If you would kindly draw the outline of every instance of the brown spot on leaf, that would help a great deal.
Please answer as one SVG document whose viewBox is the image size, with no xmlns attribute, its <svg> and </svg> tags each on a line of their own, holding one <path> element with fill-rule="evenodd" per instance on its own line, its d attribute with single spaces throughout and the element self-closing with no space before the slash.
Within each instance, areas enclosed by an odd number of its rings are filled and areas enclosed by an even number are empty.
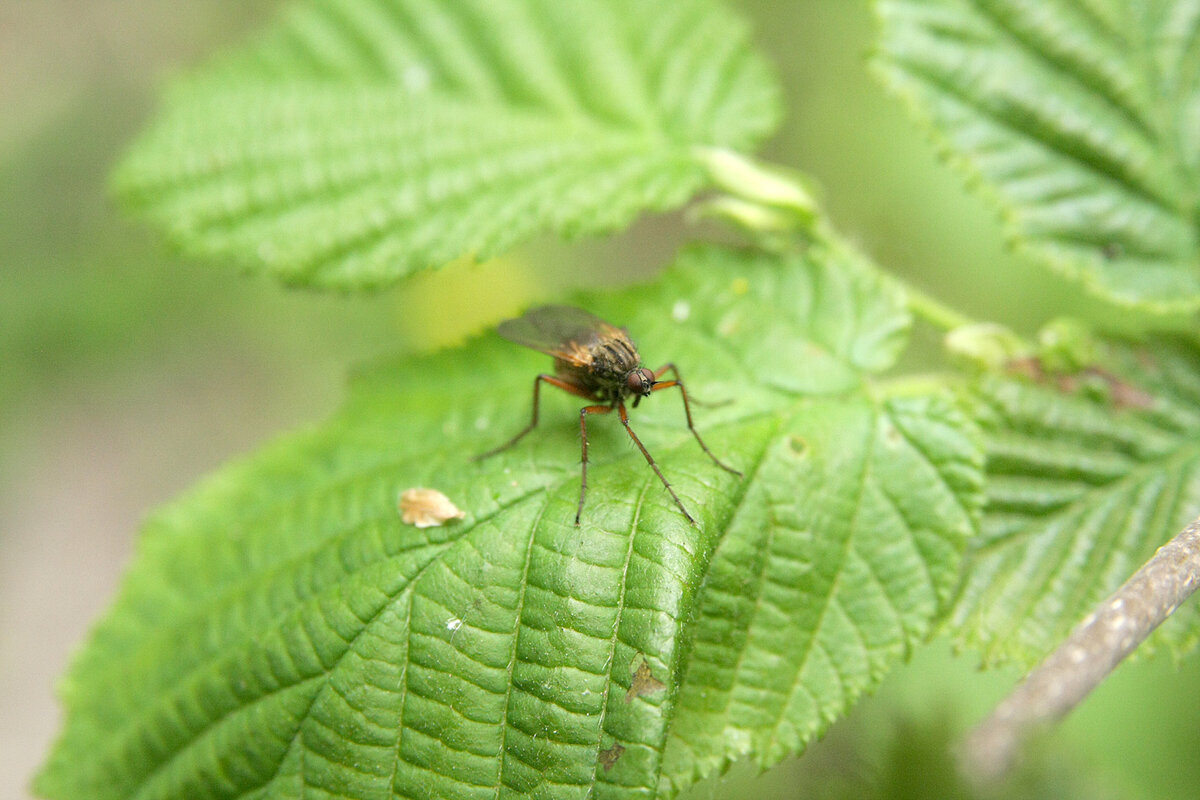
<svg viewBox="0 0 1200 800">
<path fill-rule="evenodd" d="M 1081 381 L 1079 377 L 1075 375 L 1059 375 L 1054 378 L 1059 391 L 1065 394 L 1072 394 L 1080 390 L 1081 385 Z"/>
<path fill-rule="evenodd" d="M 404 522 L 420 528 L 439 526 L 452 519 L 462 519 L 466 514 L 451 502 L 447 496 L 435 489 L 423 488 L 413 488 L 403 491 L 399 498 L 398 507 Z"/>
<path fill-rule="evenodd" d="M 1087 372 L 1104 380 L 1108 387 L 1113 404 L 1120 408 L 1148 409 L 1154 405 L 1153 395 L 1109 372 L 1098 368 L 1090 368 Z"/>
<path fill-rule="evenodd" d="M 1036 357 L 1032 356 L 1009 359 L 1005 364 L 1005 368 L 1008 373 L 1012 375 L 1025 378 L 1036 381 L 1040 381 L 1044 379 L 1045 373 L 1040 360 Z"/>
<path fill-rule="evenodd" d="M 598 755 L 599 762 L 606 772 L 610 770 L 625 752 L 626 748 L 618 742 L 615 742 L 610 748 L 600 751 Z"/>
<path fill-rule="evenodd" d="M 1039 358 L 1035 357 L 1013 359 L 1007 362 L 1006 369 L 1009 374 L 1028 379 L 1038 383 L 1053 385 L 1057 390 L 1066 394 L 1073 394 L 1084 389 L 1089 382 L 1094 386 L 1097 380 L 1103 383 L 1108 392 L 1108 396 L 1114 406 L 1118 408 L 1149 409 L 1154 405 L 1154 396 L 1115 374 L 1099 367 L 1091 366 L 1074 373 L 1061 373 L 1053 374 L 1047 371 Z"/>
<path fill-rule="evenodd" d="M 633 676 L 630 687 L 625 696 L 625 702 L 630 703 L 636 697 L 657 693 L 666 689 L 666 684 L 654 677 L 650 668 L 644 657 L 643 657 Z"/>
</svg>

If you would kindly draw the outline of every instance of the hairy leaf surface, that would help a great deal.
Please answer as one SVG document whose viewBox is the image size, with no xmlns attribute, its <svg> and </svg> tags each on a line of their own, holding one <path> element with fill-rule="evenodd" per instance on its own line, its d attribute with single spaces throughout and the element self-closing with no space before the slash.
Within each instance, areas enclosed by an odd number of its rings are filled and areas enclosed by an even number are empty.
<svg viewBox="0 0 1200 800">
<path fill-rule="evenodd" d="M 1200 14 L 1198 0 L 1088 2 L 1075 0 L 879 0 L 884 35 L 878 65 L 890 85 L 905 98 L 953 158 L 1000 205 L 1012 240 L 1032 255 L 1110 299 L 1164 309 L 1200 308 Z"/>
<path fill-rule="evenodd" d="M 706 180 L 692 149 L 697 146 L 752 147 L 773 129 L 778 114 L 775 82 L 749 45 L 743 23 L 713 0 L 650 4 L 629 0 L 302 0 L 254 44 L 175 86 L 159 118 L 137 143 L 115 176 L 119 193 L 161 225 L 190 253 L 234 259 L 297 284 L 344 288 L 380 285 L 465 255 L 487 258 L 544 231 L 573 235 L 621 229 L 640 212 L 668 210 L 684 203 Z"/>
<path fill-rule="evenodd" d="M 1035 663 L 1198 513 L 1200 498 L 1200 355 L 1192 345 L 1176 341 L 1153 340 L 1139 346 L 1111 345 L 1102 371 L 1043 384 L 996 378 L 985 381 L 975 393 L 986 428 L 988 458 L 987 505 L 982 534 L 968 561 L 968 578 L 953 617 L 964 641 L 980 649 L 988 659 Z M 1180 649 L 1195 644 L 1200 627 L 1194 603 L 1179 609 L 1154 639 L 1165 639 Z"/>
<path fill-rule="evenodd" d="M 613 416 L 592 417 L 588 500 L 581 527 L 573 524 L 579 487 L 578 397 L 543 391 L 542 426 L 515 448 L 476 464 L 471 457 L 503 441 L 527 422 L 533 375 L 550 367 L 546 357 L 488 337 L 457 351 L 379 366 L 356 380 L 344 409 L 330 421 L 224 469 L 149 521 L 120 598 L 79 657 L 64 686 L 67 728 L 38 784 L 53 798 L 446 797 L 648 797 L 671 793 L 744 754 L 768 764 L 802 748 L 925 634 L 948 600 L 981 497 L 981 454 L 970 426 L 943 397 L 878 394 L 868 377 L 892 364 L 909 322 L 898 298 L 864 274 L 852 256 L 813 246 L 804 257 L 771 258 L 712 248 L 693 252 L 654 285 L 584 302 L 593 312 L 629 326 L 649 364 L 675 361 L 697 401 L 694 412 L 709 447 L 746 474 L 741 480 L 713 466 L 690 436 L 676 390 L 658 392 L 631 411 L 632 423 L 700 525 L 689 526 Z M 466 516 L 421 529 L 401 522 L 396 496 L 414 487 L 437 489 Z"/>
</svg>

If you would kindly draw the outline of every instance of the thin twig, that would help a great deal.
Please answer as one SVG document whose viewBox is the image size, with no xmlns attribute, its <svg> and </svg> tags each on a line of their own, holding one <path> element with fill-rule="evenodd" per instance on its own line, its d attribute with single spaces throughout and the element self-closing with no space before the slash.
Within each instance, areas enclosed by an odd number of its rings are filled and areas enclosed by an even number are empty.
<svg viewBox="0 0 1200 800">
<path fill-rule="evenodd" d="M 1072 632 L 1068 639 L 1037 667 L 966 739 L 962 754 L 965 774 L 982 783 L 1004 776 L 1017 758 L 1022 741 L 1033 731 L 1059 720 L 1088 695 L 1140 643 L 1200 586 L 1200 517 L 1167 544 Z"/>
</svg>

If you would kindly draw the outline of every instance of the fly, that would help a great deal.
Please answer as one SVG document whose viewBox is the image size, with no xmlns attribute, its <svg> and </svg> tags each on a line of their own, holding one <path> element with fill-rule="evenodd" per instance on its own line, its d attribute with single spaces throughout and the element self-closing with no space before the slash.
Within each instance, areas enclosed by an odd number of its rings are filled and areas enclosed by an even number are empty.
<svg viewBox="0 0 1200 800">
<path fill-rule="evenodd" d="M 542 382 L 594 403 L 581 408 L 580 420 L 582 460 L 580 493 L 575 522 L 579 526 L 585 501 L 588 444 L 586 422 L 589 415 L 616 411 L 625 429 L 689 523 L 696 524 L 648 451 L 630 426 L 625 400 L 633 396 L 633 408 L 653 392 L 675 387 L 681 392 L 688 427 L 701 448 L 717 466 L 741 478 L 742 473 L 723 463 L 710 451 L 693 424 L 688 394 L 677 367 L 669 362 L 654 372 L 645 367 L 627 331 L 576 307 L 553 305 L 531 309 L 519 318 L 508 320 L 499 325 L 498 332 L 505 339 L 554 357 L 554 374 L 539 374 L 534 381 L 532 418 L 529 424 L 508 442 L 477 457 L 483 459 L 511 448 L 536 427 L 539 419 L 539 393 Z M 674 376 L 669 380 L 660 380 L 668 372 Z"/>
</svg>

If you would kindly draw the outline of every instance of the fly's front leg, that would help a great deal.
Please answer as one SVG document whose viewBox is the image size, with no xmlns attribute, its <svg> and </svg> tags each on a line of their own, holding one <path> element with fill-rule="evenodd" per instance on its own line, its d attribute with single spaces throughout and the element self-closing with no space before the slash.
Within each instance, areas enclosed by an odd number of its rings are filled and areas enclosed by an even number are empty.
<svg viewBox="0 0 1200 800">
<path fill-rule="evenodd" d="M 693 419 L 691 414 L 688 394 L 678 369 L 675 364 L 670 362 L 653 373 L 656 382 L 651 390 L 655 392 L 665 388 L 678 387 L 681 393 L 688 427 L 702 449 L 717 466 L 739 477 L 743 476 L 741 472 L 723 463 L 712 453 L 704 442 L 694 425 Z M 657 379 L 669 371 L 675 375 L 675 379 L 666 381 L 659 381 Z"/>
<path fill-rule="evenodd" d="M 702 407 L 715 408 L 730 405 L 734 400 L 728 399 L 713 401 L 703 401 L 699 398 L 689 397 L 690 402 Z M 676 365 L 670 362 L 665 365 L 653 373 L 655 380 L 659 378 L 664 374 L 669 371 L 674 373 L 676 380 L 682 382 L 682 379 Z"/>
</svg>

